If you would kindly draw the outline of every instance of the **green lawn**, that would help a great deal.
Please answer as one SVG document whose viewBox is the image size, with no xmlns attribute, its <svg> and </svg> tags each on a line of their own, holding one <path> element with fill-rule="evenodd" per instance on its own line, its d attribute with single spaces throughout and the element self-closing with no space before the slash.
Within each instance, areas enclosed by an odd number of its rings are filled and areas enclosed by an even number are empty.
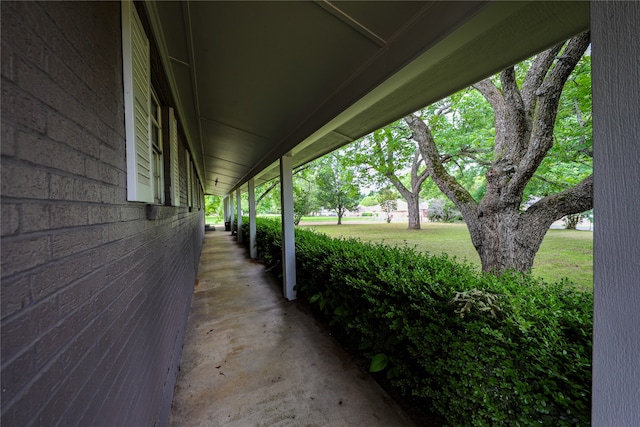
<svg viewBox="0 0 640 427">
<path fill-rule="evenodd" d="M 382 242 L 391 246 L 398 245 L 408 245 L 420 251 L 435 254 L 446 253 L 461 260 L 465 260 L 480 268 L 480 259 L 472 244 L 466 225 L 458 223 L 421 223 L 422 230 L 408 230 L 406 223 L 393 223 L 378 222 L 374 223 L 347 221 L 342 225 L 328 224 L 301 225 L 302 228 L 309 228 L 335 237 L 342 236 L 358 238 L 363 241 Z M 567 230 L 552 229 L 548 231 L 534 262 L 533 274 L 551 282 L 559 281 L 562 277 L 568 278 L 582 289 L 593 290 L 593 233 L 589 231 Z M 330 221 L 335 219 L 324 218 Z"/>
<path fill-rule="evenodd" d="M 382 222 L 383 220 L 378 217 L 356 216 L 351 216 L 347 217 L 343 217 L 342 220 L 343 223 L 350 223 L 357 222 L 355 223 L 370 222 Z M 337 216 L 304 216 L 301 221 L 305 223 L 310 222 L 332 222 L 337 223 Z"/>
<path fill-rule="evenodd" d="M 214 216 L 205 215 L 205 224 L 211 224 L 213 225 L 218 224 L 222 224 L 224 223 L 220 217 Z"/>
</svg>

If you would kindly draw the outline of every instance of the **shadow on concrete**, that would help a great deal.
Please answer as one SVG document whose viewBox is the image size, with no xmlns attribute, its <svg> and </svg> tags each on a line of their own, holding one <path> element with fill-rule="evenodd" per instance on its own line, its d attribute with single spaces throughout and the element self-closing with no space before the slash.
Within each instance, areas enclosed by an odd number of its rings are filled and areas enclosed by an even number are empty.
<svg viewBox="0 0 640 427">
<path fill-rule="evenodd" d="M 188 324 L 169 426 L 409 426 L 413 425 L 395 403 L 368 374 L 354 365 L 351 358 L 328 334 L 325 328 L 316 321 L 302 302 L 285 300 L 281 293 L 281 287 L 262 265 L 248 258 L 245 248 L 238 245 L 227 231 L 211 231 L 206 233 Z"/>
</svg>

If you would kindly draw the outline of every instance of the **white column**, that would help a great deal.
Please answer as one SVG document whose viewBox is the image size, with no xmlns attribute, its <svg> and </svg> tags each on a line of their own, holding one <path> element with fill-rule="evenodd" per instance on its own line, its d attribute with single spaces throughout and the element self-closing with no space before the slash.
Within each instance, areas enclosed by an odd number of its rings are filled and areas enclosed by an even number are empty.
<svg viewBox="0 0 640 427">
<path fill-rule="evenodd" d="M 229 216 L 227 220 L 233 225 L 234 209 L 234 202 L 233 204 L 234 197 L 232 193 L 230 193 L 228 199 L 228 208 Z"/>
<path fill-rule="evenodd" d="M 236 191 L 237 215 L 237 241 L 238 243 L 242 243 L 242 219 L 241 198 L 241 191 L 239 187 Z"/>
<path fill-rule="evenodd" d="M 224 222 L 228 221 L 229 215 L 229 206 L 228 204 L 229 200 L 229 196 L 227 195 L 223 197 L 223 222 Z"/>
<path fill-rule="evenodd" d="M 294 212 L 293 207 L 293 186 L 292 159 L 290 155 L 285 155 L 280 160 L 281 200 L 282 230 L 282 249 L 283 271 L 283 294 L 286 299 L 291 300 L 296 299 L 296 293 L 294 289 L 296 282 L 295 241 Z"/>
<path fill-rule="evenodd" d="M 256 210 L 255 193 L 254 182 L 253 178 L 248 181 L 248 188 L 249 210 L 249 235 L 250 257 L 254 259 L 257 258 L 256 235 Z"/>
<path fill-rule="evenodd" d="M 640 228 L 638 224 L 640 208 L 640 65 L 640 3 L 591 1 L 592 75 L 593 98 L 594 198 L 594 309 L 592 423 L 594 427 L 609 426 L 640 426 Z"/>
</svg>

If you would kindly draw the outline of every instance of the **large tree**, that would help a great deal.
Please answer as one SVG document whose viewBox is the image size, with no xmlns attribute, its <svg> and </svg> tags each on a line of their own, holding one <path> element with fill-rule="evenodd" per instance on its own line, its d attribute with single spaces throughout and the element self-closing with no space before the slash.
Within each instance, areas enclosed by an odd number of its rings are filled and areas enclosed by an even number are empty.
<svg viewBox="0 0 640 427">
<path fill-rule="evenodd" d="M 562 217 L 591 209 L 593 204 L 593 176 L 589 175 L 574 186 L 558 193 L 546 195 L 525 210 L 522 209 L 525 189 L 554 145 L 554 129 L 564 86 L 589 45 L 589 33 L 585 32 L 540 54 L 527 63 L 528 69 L 510 67 L 500 73 L 498 82 L 490 77 L 474 85 L 493 108 L 495 135 L 492 153 L 486 173 L 486 190 L 479 202 L 446 168 L 430 127 L 422 118 L 412 114 L 404 119 L 412 130 L 421 152 L 428 172 L 442 192 L 446 194 L 460 211 L 469 229 L 473 243 L 481 259 L 483 271 L 498 273 L 508 269 L 527 271 L 532 267 L 535 255 L 550 225 Z"/>
<path fill-rule="evenodd" d="M 319 204 L 326 208 L 335 210 L 338 217 L 338 225 L 342 225 L 342 218 L 347 210 L 352 210 L 357 207 L 361 197 L 359 188 L 355 182 L 355 176 L 354 169 L 343 164 L 339 156 L 334 153 L 332 153 L 319 159 L 315 163 L 318 168 L 316 178 L 316 183 L 317 187 L 316 198 Z"/>
</svg>

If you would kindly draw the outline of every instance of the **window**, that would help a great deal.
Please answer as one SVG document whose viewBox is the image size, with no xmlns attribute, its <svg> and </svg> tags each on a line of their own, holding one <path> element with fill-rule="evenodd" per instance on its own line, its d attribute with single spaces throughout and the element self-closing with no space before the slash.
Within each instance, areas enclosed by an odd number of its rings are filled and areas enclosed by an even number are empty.
<svg viewBox="0 0 640 427">
<path fill-rule="evenodd" d="M 178 125 L 174 108 L 162 105 L 161 98 L 151 85 L 151 73 L 150 42 L 133 3 L 128 0 L 122 0 L 123 80 L 124 84 L 127 172 L 127 200 L 157 204 L 180 206 L 180 180 L 178 138 Z M 186 173 L 188 188 L 193 188 L 193 177 L 190 173 L 192 166 L 187 151 L 187 161 L 188 167 Z"/>
<path fill-rule="evenodd" d="M 170 107 L 164 107 L 162 116 L 164 125 L 163 140 L 164 153 L 169 153 L 169 162 L 165 161 L 164 167 L 165 175 L 165 203 L 174 206 L 180 206 L 180 187 L 179 178 L 180 174 L 179 170 L 178 137 L 177 121 L 175 117 L 174 109 Z"/>
<path fill-rule="evenodd" d="M 155 204 L 160 204 L 164 203 L 164 162 L 162 148 L 162 111 L 156 93 L 152 89 L 150 122 L 151 130 L 152 171 L 153 200 Z"/>
<path fill-rule="evenodd" d="M 121 3 L 122 8 L 123 77 L 124 87 L 127 171 L 127 200 L 157 204 L 164 204 L 166 200 L 175 206 L 179 206 L 179 182 L 177 142 L 177 124 L 172 108 L 162 107 L 159 96 L 151 86 L 151 72 L 150 43 L 133 3 L 126 0 Z"/>
<path fill-rule="evenodd" d="M 192 167 L 191 162 L 190 155 L 188 150 L 186 150 L 186 155 L 185 160 L 186 168 L 185 168 L 187 188 L 186 187 L 187 197 L 187 206 L 191 208 L 193 206 L 192 187 Z"/>
</svg>

